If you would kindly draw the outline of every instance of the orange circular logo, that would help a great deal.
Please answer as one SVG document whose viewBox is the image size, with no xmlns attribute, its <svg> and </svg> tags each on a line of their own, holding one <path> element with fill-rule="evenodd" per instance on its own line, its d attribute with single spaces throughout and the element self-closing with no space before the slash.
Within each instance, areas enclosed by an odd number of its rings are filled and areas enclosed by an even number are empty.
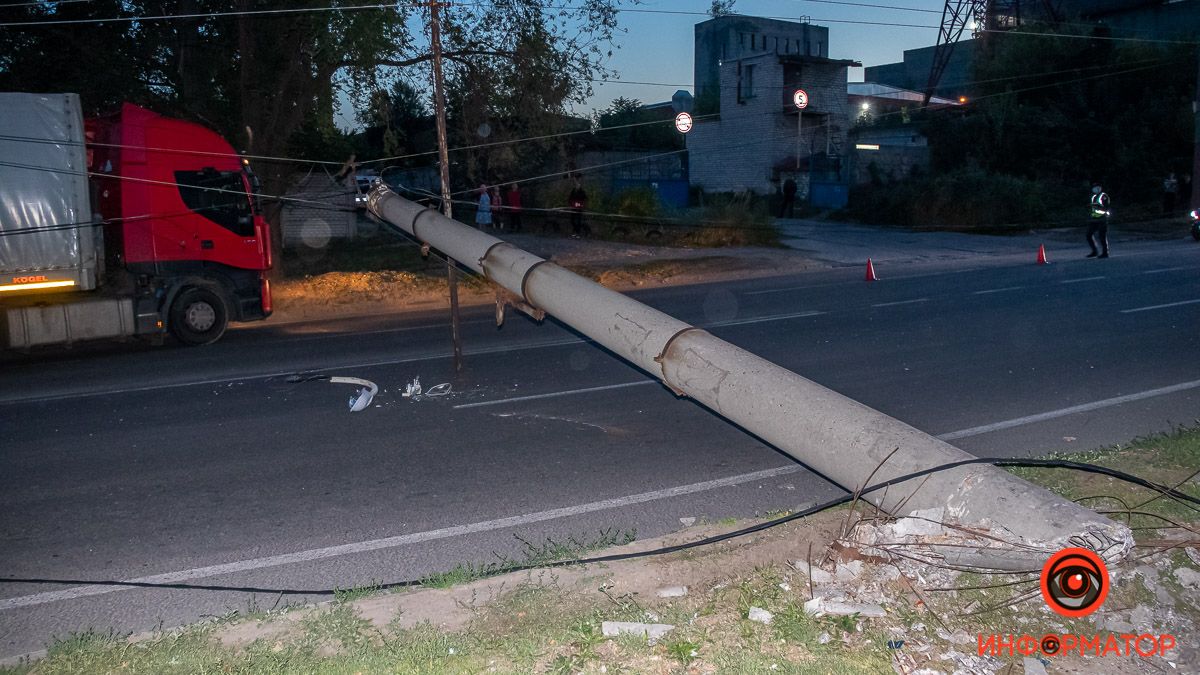
<svg viewBox="0 0 1200 675">
<path fill-rule="evenodd" d="M 1091 550 L 1080 548 L 1068 548 L 1060 551 L 1051 556 L 1043 566 L 1040 581 L 1041 593 L 1048 606 L 1058 614 L 1068 617 L 1080 617 L 1088 615 L 1100 607 L 1109 592 L 1110 580 L 1106 566 L 1102 558 Z"/>
</svg>

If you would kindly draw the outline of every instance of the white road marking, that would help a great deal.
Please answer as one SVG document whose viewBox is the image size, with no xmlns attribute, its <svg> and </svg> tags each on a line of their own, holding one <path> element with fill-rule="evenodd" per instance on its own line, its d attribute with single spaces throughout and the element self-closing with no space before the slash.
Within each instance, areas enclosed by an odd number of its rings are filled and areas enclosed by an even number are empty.
<svg viewBox="0 0 1200 675">
<path fill-rule="evenodd" d="M 997 293 L 1018 290 L 1025 288 L 1024 286 L 1013 286 L 1001 288 L 984 290 L 973 292 L 974 295 L 979 295 Z"/>
<path fill-rule="evenodd" d="M 1193 389 L 1200 387 L 1200 379 L 1177 384 L 1083 404 L 1042 413 L 946 433 L 936 436 L 942 440 L 948 441 L 1039 422 L 1078 413 L 1087 412 L 1153 397 L 1165 395 Z"/>
<path fill-rule="evenodd" d="M 1200 299 L 1193 299 L 1184 301 L 1148 306 L 1131 309 L 1121 310 L 1120 313 L 1125 314 L 1173 307 L 1192 304 L 1200 303 Z"/>
<path fill-rule="evenodd" d="M 786 287 L 774 289 L 741 292 L 740 295 L 751 296 L 811 289 L 824 288 L 852 285 L 858 285 L 862 278 L 853 281 L 849 280 L 841 282 Z M 969 268 L 965 269 L 900 276 L 888 276 L 886 280 L 891 281 L 918 279 L 934 277 L 969 273 L 981 270 L 983 268 Z"/>
<path fill-rule="evenodd" d="M 0 398 L 0 405 L 19 403 L 38 403 L 79 398 L 151 391 L 196 386 L 265 380 L 295 374 L 298 370 L 294 369 L 280 372 L 247 374 L 243 376 L 228 376 L 219 378 L 111 389 L 76 392 L 50 396 L 30 397 Z M 521 351 L 583 343 L 588 341 L 580 338 L 568 338 L 522 344 L 463 350 L 465 355 L 482 355 Z M 346 364 L 332 364 L 316 369 L 324 373 L 328 372 L 417 362 L 450 358 L 453 354 L 448 353 L 428 354 L 412 357 Z"/>
<path fill-rule="evenodd" d="M 127 584 L 178 584 L 218 576 L 400 547 L 425 542 L 519 526 L 713 490 L 800 472 L 800 465 L 787 465 L 781 467 L 680 486 L 510 517 L 384 538 L 190 569 L 123 580 Z M 0 611 L 137 589 L 133 586 L 85 585 L 0 600 Z"/>
<path fill-rule="evenodd" d="M 101 390 L 74 392 L 47 396 L 0 398 L 0 405 L 20 403 L 39 403 L 97 396 L 104 396 L 196 386 L 256 381 L 293 375 L 298 370 L 289 370 L 280 372 L 247 374 L 243 376 L 230 376 L 219 378 Z M 506 353 L 556 347 L 591 342 L 582 338 L 566 338 L 513 345 L 499 345 L 491 347 L 464 350 L 464 355 L 470 356 Z M 322 372 L 339 371 L 393 365 L 450 358 L 453 354 L 447 353 L 427 354 L 412 357 L 345 364 L 330 364 L 316 369 Z M 724 327 L 794 319 L 825 314 L 819 311 L 802 312 L 722 321 L 702 325 L 704 327 Z"/>
<path fill-rule="evenodd" d="M 624 388 L 654 384 L 658 384 L 658 380 L 645 380 L 639 381 L 571 390 L 516 397 L 456 405 L 452 409 L 460 409 L 481 407 L 543 399 Z"/>
<path fill-rule="evenodd" d="M 329 331 L 286 337 L 281 341 L 289 343 L 338 338 L 351 338 L 370 335 L 411 332 L 423 330 L 446 329 L 446 323 L 440 323 L 396 328 L 382 329 L 366 331 Z M 493 323 L 493 318 L 484 320 L 464 321 L 460 325 L 469 325 Z"/>
<path fill-rule="evenodd" d="M 1141 272 L 1141 274 L 1155 274 L 1176 271 L 1199 269 L 1195 266 L 1181 266 L 1179 267 L 1173 267 L 1150 270 Z"/>
<path fill-rule="evenodd" d="M 871 306 L 877 308 L 882 307 L 886 307 L 918 303 L 927 302 L 929 298 L 920 298 L 917 299 L 874 304 Z"/>
<path fill-rule="evenodd" d="M 1062 284 L 1071 284 L 1090 281 L 1101 280 L 1106 278 L 1106 276 L 1092 276 L 1094 277 L 1088 277 L 1075 279 L 1063 280 L 1059 282 Z"/>
<path fill-rule="evenodd" d="M 737 319 L 719 321 L 706 324 L 702 327 L 720 327 L 744 325 L 767 322 L 778 321 L 822 315 L 826 313 L 821 311 L 804 311 L 794 313 Z"/>
</svg>

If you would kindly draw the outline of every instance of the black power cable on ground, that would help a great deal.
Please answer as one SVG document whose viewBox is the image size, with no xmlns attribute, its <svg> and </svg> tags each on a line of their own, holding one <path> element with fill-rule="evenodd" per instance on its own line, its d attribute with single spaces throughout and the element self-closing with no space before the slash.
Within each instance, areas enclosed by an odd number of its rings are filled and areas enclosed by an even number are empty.
<svg viewBox="0 0 1200 675">
<path fill-rule="evenodd" d="M 621 561 L 669 554 L 719 543 L 765 530 L 851 502 L 863 495 L 894 485 L 943 471 L 970 465 L 987 464 L 999 467 L 1062 468 L 1103 475 L 1146 488 L 1172 498 L 1200 506 L 1200 499 L 1163 484 L 1156 483 L 1129 473 L 1094 464 L 1054 459 L 974 458 L 932 467 L 868 486 L 857 493 L 844 495 L 795 513 L 729 532 L 694 541 L 650 550 L 553 561 L 501 566 L 484 572 L 483 577 L 530 570 Z M 112 586 L 142 588 L 224 591 L 286 595 L 332 596 L 343 589 L 296 589 L 178 583 L 162 583 L 131 581 L 34 578 L 7 578 L 0 578 L 0 583 Z M 373 588 L 381 590 L 423 586 L 422 579 L 411 579 L 378 585 Z"/>
</svg>

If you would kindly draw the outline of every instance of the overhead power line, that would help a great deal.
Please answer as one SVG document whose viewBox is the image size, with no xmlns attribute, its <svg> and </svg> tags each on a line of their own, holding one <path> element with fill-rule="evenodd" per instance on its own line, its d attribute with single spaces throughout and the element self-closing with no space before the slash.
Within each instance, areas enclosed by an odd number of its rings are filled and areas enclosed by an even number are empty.
<svg viewBox="0 0 1200 675">
<path fill-rule="evenodd" d="M 936 14 L 941 14 L 941 10 L 891 5 L 887 5 L 853 2 L 846 0 L 793 0 L 793 2 L 802 2 L 806 3 L 851 6 L 892 10 Z"/>
<path fill-rule="evenodd" d="M 1024 31 L 1015 29 L 1005 30 L 984 29 L 980 32 L 1004 35 L 1015 35 L 1049 37 L 1072 39 L 1115 41 L 1149 43 L 1184 45 L 1198 45 L 1200 41 L 1193 39 L 1186 40 L 1178 39 L 1130 37 L 1075 34 L 1071 33 Z"/>
<path fill-rule="evenodd" d="M 257 10 L 225 11 L 221 12 L 127 16 L 102 18 L 52 19 L 0 23 L 0 27 L 23 27 L 131 22 L 159 21 L 185 19 L 197 19 L 239 16 L 262 16 L 330 12 L 395 9 L 402 7 L 413 8 L 424 7 L 425 4 L 393 3 L 376 4 L 290 8 L 281 8 Z M 459 3 L 469 5 L 478 3 Z"/>
<path fill-rule="evenodd" d="M 426 3 L 393 3 L 376 4 L 232 11 L 201 13 L 148 15 L 101 18 L 49 19 L 0 23 L 0 27 L 28 27 L 62 25 L 73 25 L 126 22 L 163 21 L 181 19 L 197 19 L 242 16 L 257 16 L 366 10 L 385 10 L 403 7 L 412 8 L 426 7 Z M 761 18 L 796 21 L 933 29 L 937 26 L 878 21 L 820 18 L 801 16 L 766 16 Z M 708 11 L 662 10 L 644 8 L 616 8 L 617 13 L 653 14 L 709 17 Z M 568 5 L 547 5 L 543 9 L 587 10 L 587 7 Z M 456 6 L 469 6 L 473 7 L 490 6 L 490 3 L 470 2 L 456 2 Z M 856 6 L 860 3 L 836 2 L 829 0 L 827 4 L 844 4 Z"/>
</svg>

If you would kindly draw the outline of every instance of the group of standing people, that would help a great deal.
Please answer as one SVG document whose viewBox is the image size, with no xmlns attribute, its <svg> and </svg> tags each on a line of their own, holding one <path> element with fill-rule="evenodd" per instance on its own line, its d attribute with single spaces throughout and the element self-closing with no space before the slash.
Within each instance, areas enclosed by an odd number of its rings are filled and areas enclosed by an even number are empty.
<svg viewBox="0 0 1200 675">
<path fill-rule="evenodd" d="M 519 187 L 514 182 L 502 191 L 500 187 L 480 184 L 477 190 L 478 198 L 475 220 L 476 228 L 493 228 L 518 232 L 522 230 L 522 199 Z M 592 233 L 583 218 L 588 198 L 579 178 L 575 176 L 573 180 L 573 188 L 568 196 L 568 202 L 573 234 L 577 236 Z"/>
<path fill-rule="evenodd" d="M 481 229 L 485 227 L 518 232 L 522 229 L 522 198 L 518 187 L 515 183 L 507 186 L 506 190 L 502 191 L 500 187 L 481 184 L 478 189 L 479 196 L 475 220 L 475 225 Z"/>
</svg>

